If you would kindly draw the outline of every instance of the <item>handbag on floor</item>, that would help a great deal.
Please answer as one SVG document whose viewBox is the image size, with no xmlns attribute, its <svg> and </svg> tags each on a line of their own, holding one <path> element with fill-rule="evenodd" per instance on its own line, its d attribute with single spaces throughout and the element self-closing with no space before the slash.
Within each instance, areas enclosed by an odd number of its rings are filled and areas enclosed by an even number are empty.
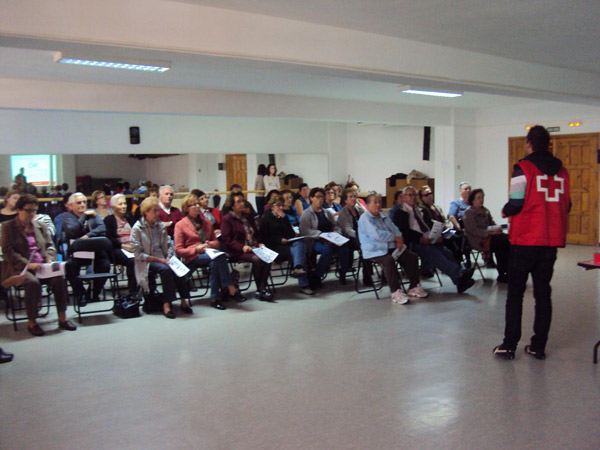
<svg viewBox="0 0 600 450">
<path fill-rule="evenodd" d="M 120 296 L 115 299 L 113 309 L 113 313 L 117 316 L 124 319 L 139 317 L 141 315 L 139 310 L 141 297 L 136 293 L 131 293 L 124 296 Z"/>
<path fill-rule="evenodd" d="M 154 289 L 144 294 L 144 302 L 142 306 L 144 313 L 148 314 L 158 312 L 163 312 L 163 294 L 155 289 Z"/>
</svg>

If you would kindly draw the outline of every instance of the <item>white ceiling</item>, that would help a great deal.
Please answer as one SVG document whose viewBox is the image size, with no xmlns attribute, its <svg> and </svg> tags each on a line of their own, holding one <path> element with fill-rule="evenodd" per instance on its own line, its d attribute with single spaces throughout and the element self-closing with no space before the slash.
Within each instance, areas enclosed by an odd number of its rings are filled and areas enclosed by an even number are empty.
<svg viewBox="0 0 600 450">
<path fill-rule="evenodd" d="M 170 0 L 254 13 L 356 30 L 446 46 L 547 65 L 600 73 L 600 0 L 591 0 L 420 0 L 303 0 L 299 1 L 265 0 Z"/>
<path fill-rule="evenodd" d="M 269 0 L 165 0 L 165 2 L 177 2 L 229 9 L 374 33 L 468 50 L 525 61 L 592 72 L 600 74 L 600 1 L 522 0 L 483 1 L 479 0 L 427 0 L 413 1 L 391 0 L 305 0 L 301 1 Z M 441 99 L 401 94 L 396 87 L 397 83 L 370 80 L 363 76 L 332 74 L 303 67 L 248 60 L 197 55 L 192 58 L 173 53 L 161 55 L 173 62 L 171 70 L 163 74 L 133 73 L 128 71 L 68 66 L 53 63 L 54 51 L 36 48 L 12 47 L 0 41 L 0 78 L 33 79 L 237 91 L 429 106 L 480 107 L 529 102 L 529 99 L 468 92 L 458 99 Z"/>
</svg>

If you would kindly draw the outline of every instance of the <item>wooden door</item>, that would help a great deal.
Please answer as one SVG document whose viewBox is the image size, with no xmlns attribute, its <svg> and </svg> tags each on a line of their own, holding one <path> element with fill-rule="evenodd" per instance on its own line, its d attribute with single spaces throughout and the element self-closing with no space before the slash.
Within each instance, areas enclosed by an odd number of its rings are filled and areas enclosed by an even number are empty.
<svg viewBox="0 0 600 450">
<path fill-rule="evenodd" d="M 572 204 L 568 225 L 567 243 L 573 244 L 598 245 L 598 225 L 599 215 L 598 192 L 598 167 L 596 161 L 596 157 L 599 141 L 598 134 L 576 134 L 574 135 L 559 135 L 551 136 L 550 150 L 562 161 L 570 176 L 570 196 Z M 512 173 L 513 165 L 525 156 L 525 137 L 509 138 L 509 178 Z"/>
<path fill-rule="evenodd" d="M 567 242 L 574 244 L 598 245 L 598 222 L 599 218 L 598 191 L 598 169 L 597 162 L 598 134 L 580 134 L 578 135 L 562 135 L 554 137 L 554 153 L 563 163 L 570 175 L 570 195 L 572 206 L 569 216 Z"/>
<path fill-rule="evenodd" d="M 245 154 L 226 154 L 226 176 L 227 190 L 233 184 L 239 184 L 242 188 L 243 192 L 247 190 L 247 160 Z"/>
</svg>

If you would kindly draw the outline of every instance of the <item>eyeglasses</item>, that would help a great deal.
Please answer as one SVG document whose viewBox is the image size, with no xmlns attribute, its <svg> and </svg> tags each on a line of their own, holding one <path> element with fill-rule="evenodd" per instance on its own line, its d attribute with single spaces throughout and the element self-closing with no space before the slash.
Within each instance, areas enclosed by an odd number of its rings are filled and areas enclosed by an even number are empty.
<svg viewBox="0 0 600 450">
<path fill-rule="evenodd" d="M 283 205 L 281 204 L 274 204 L 273 206 L 277 208 L 283 208 Z"/>
</svg>

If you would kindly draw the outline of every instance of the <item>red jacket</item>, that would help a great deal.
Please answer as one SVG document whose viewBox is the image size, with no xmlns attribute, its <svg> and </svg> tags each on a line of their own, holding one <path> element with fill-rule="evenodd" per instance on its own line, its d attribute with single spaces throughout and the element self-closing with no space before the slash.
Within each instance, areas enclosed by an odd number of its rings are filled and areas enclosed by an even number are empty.
<svg viewBox="0 0 600 450">
<path fill-rule="evenodd" d="M 174 242 L 176 254 L 179 257 L 183 258 L 187 264 L 197 256 L 196 248 L 201 242 L 195 227 L 187 216 L 175 225 L 174 236 Z M 219 242 L 215 236 L 212 223 L 201 216 L 199 216 L 202 221 L 202 227 L 207 237 L 207 241 L 209 248 L 219 249 Z"/>
<path fill-rule="evenodd" d="M 509 233 L 510 242 L 514 245 L 564 247 L 566 243 L 567 225 L 567 217 L 569 209 L 569 195 L 570 191 L 569 176 L 564 166 L 554 175 L 544 174 L 532 161 L 522 160 L 519 164 L 527 180 L 523 209 L 511 219 Z"/>
<path fill-rule="evenodd" d="M 221 239 L 225 245 L 225 249 L 229 255 L 231 257 L 235 259 L 243 254 L 243 250 L 246 240 L 246 233 L 242 221 L 235 216 L 232 211 L 223 217 L 221 227 Z M 246 219 L 248 220 L 253 231 L 253 235 L 258 243 L 263 243 L 258 232 L 254 219 L 246 214 Z"/>
</svg>

